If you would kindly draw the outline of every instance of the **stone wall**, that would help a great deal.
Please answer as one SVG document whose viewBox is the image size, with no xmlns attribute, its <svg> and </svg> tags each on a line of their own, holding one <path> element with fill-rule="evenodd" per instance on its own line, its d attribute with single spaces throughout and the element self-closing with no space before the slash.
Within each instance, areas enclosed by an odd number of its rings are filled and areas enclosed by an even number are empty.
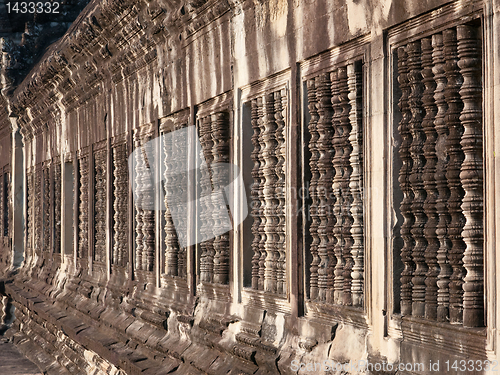
<svg viewBox="0 0 500 375">
<path fill-rule="evenodd" d="M 324 361 L 350 373 L 433 373 L 438 363 L 440 372 L 483 373 L 487 361 L 497 361 L 496 257 L 496 117 L 498 66 L 495 61 L 499 4 L 494 1 L 347 1 L 305 0 L 143 1 L 91 1 L 62 38 L 55 42 L 19 85 L 11 85 L 7 50 L 2 61 L 2 92 L 6 110 L 0 113 L 0 176 L 2 201 L 0 247 L 4 323 L 16 345 L 49 374 L 258 374 L 329 373 Z M 168 170 L 201 157 L 207 164 L 195 175 L 174 175 Z M 211 201 L 200 199 L 222 189 L 240 175 L 244 185 Z M 192 139 L 171 137 L 196 126 L 200 150 Z M 224 230 L 226 210 L 230 213 L 231 230 Z M 461 371 L 464 358 L 475 363 Z M 128 156 L 137 157 L 129 170 Z M 164 210 L 146 203 L 156 201 Z M 239 168 L 228 171 L 227 162 Z"/>
</svg>

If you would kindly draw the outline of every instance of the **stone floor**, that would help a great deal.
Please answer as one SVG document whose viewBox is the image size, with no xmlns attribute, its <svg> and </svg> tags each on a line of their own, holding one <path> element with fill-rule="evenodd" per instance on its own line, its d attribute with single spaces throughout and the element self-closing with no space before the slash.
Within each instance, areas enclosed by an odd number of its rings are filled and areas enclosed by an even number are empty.
<svg viewBox="0 0 500 375">
<path fill-rule="evenodd" d="M 0 375 L 41 375 L 40 371 L 34 364 L 21 354 L 15 346 L 8 339 L 0 338 Z"/>
</svg>

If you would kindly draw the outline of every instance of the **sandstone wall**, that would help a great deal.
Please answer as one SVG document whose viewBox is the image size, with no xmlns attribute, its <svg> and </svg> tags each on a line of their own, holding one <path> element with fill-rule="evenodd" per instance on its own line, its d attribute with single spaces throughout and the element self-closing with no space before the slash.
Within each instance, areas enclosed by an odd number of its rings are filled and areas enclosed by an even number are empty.
<svg viewBox="0 0 500 375">
<path fill-rule="evenodd" d="M 12 178 L 10 231 L 0 245 L 2 269 L 19 264 L 18 274 L 4 281 L 4 311 L 13 303 L 16 318 L 10 331 L 15 343 L 49 373 L 107 374 L 274 374 L 309 373 L 305 363 L 353 364 L 347 372 L 368 372 L 358 361 L 395 364 L 393 368 L 372 372 L 401 373 L 432 373 L 429 363 L 440 363 L 440 371 L 463 359 L 476 361 L 472 370 L 483 374 L 486 360 L 497 360 L 496 257 L 496 111 L 498 68 L 495 61 L 499 7 L 495 1 L 346 1 L 304 0 L 144 1 L 92 1 L 60 40 L 54 43 L 14 91 L 5 95 L 10 112 L 0 112 L 0 173 L 16 164 Z M 139 188 L 143 197 L 164 197 L 147 176 L 150 159 L 141 158 L 130 175 L 126 158 L 139 146 L 147 155 L 151 139 L 195 124 L 204 157 L 210 166 L 195 181 L 215 186 L 229 182 L 216 163 L 232 163 L 241 169 L 250 215 L 243 221 L 244 188 L 227 197 L 234 221 L 242 222 L 228 233 L 182 248 L 172 220 L 173 206 L 166 213 L 142 207 L 133 199 L 132 188 Z M 207 224 L 218 229 L 223 222 L 209 203 L 187 207 L 183 225 Z M 164 192 L 194 189 L 182 179 L 165 176 Z M 175 161 L 189 145 L 155 145 L 175 150 L 169 156 Z M 312 193 L 304 198 L 298 193 L 306 188 Z M 407 367 L 423 362 L 423 369 Z"/>
</svg>

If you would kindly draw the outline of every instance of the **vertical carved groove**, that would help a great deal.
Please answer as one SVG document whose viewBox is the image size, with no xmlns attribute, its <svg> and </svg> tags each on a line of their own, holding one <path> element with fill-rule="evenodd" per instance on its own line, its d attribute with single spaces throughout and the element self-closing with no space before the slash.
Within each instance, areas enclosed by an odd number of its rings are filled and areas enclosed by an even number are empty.
<svg viewBox="0 0 500 375">
<path fill-rule="evenodd" d="M 8 171 L 3 176 L 5 183 L 5 195 L 3 223 L 3 232 L 4 236 L 9 236 L 9 229 L 11 226 L 12 221 L 11 194 L 11 175 Z"/>
<path fill-rule="evenodd" d="M 59 161 L 57 161 L 54 166 L 54 253 L 61 253 L 61 165 Z"/>
<path fill-rule="evenodd" d="M 351 228 L 353 221 L 351 213 L 352 196 L 349 187 L 352 170 L 350 163 L 350 157 L 352 149 L 349 139 L 350 133 L 352 129 L 349 119 L 350 107 L 348 95 L 349 91 L 347 79 L 347 67 L 342 67 L 338 69 L 339 89 L 339 99 L 341 111 L 340 116 L 340 125 L 339 132 L 341 133 L 342 147 L 342 151 L 341 162 L 342 166 L 341 193 L 343 202 L 342 207 L 342 237 L 344 242 L 343 253 L 343 257 L 345 262 L 342 276 L 344 284 L 343 289 L 343 298 L 342 303 L 345 305 L 352 305 L 351 287 L 352 283 L 351 273 L 353 265 L 353 260 L 351 252 L 353 241 L 351 233 Z"/>
<path fill-rule="evenodd" d="M 425 116 L 422 122 L 422 128 L 425 133 L 426 138 L 423 150 L 426 162 L 423 172 L 422 178 L 426 194 L 426 198 L 423 206 L 427 221 L 424 227 L 424 235 L 427 242 L 427 248 L 425 252 L 425 260 L 428 270 L 425 276 L 425 317 L 429 319 L 435 320 L 437 316 L 437 277 L 439 274 L 439 266 L 437 260 L 437 254 L 439 247 L 439 243 L 436 232 L 438 221 L 438 213 L 436 207 L 437 197 L 438 193 L 435 178 L 437 158 L 436 153 L 436 146 L 437 134 L 434 126 L 434 122 L 437 112 L 437 108 L 434 99 L 434 94 L 436 86 L 432 70 L 433 65 L 432 58 L 432 38 L 424 38 L 422 41 L 422 76 L 425 89 L 423 93 L 422 100 L 425 111 Z"/>
<path fill-rule="evenodd" d="M 401 234 L 403 241 L 403 246 L 401 250 L 401 258 L 404 265 L 404 269 L 401 275 L 401 311 L 402 315 L 411 315 L 412 309 L 412 278 L 415 267 L 412 257 L 412 251 L 415 245 L 414 240 L 411 234 L 411 229 L 415 220 L 411 210 L 411 206 L 414 196 L 410 185 L 409 178 L 413 163 L 410 153 L 410 146 L 412 142 L 412 135 L 409 130 L 409 123 L 411 116 L 410 108 L 408 102 L 410 93 L 410 89 L 408 77 L 408 55 L 405 47 L 400 47 L 397 52 L 398 54 L 398 80 L 401 91 L 401 96 L 398 104 L 402 115 L 398 130 L 402 140 L 399 152 L 402 164 L 398 179 L 403 196 L 400 208 L 404 221 L 401 227 Z"/>
<path fill-rule="evenodd" d="M 260 253 L 259 249 L 260 237 L 260 233 L 259 229 L 261 220 L 260 215 L 261 204 L 260 199 L 260 187 L 261 183 L 260 174 L 260 144 L 259 140 L 260 136 L 260 129 L 258 121 L 258 105 L 257 100 L 253 99 L 250 106 L 251 114 L 251 123 L 253 131 L 252 140 L 253 148 L 251 154 L 251 158 L 253 162 L 252 174 L 253 182 L 251 188 L 251 200 L 252 198 L 251 214 L 253 219 L 252 228 L 251 228 L 253 237 L 252 244 L 253 255 L 252 258 L 252 289 L 259 290 L 259 265 Z"/>
<path fill-rule="evenodd" d="M 457 27 L 458 51 L 460 72 L 463 77 L 463 83 L 459 92 L 463 102 L 463 109 L 459 118 L 464 130 L 460 144 L 464 153 L 464 161 L 461 167 L 460 178 L 465 194 L 461 207 L 466 220 L 462 234 L 466 247 L 463 262 L 466 273 L 463 286 L 464 293 L 463 300 L 463 323 L 465 327 L 476 327 L 484 325 L 483 289 L 484 282 L 483 277 L 483 200 L 482 111 L 481 54 L 478 29 L 470 26 L 463 25 Z"/>
<path fill-rule="evenodd" d="M 212 120 L 211 132 L 213 141 L 212 152 L 214 163 L 212 166 L 213 180 L 213 184 L 215 191 L 223 192 L 223 190 L 229 183 L 229 170 L 226 165 L 229 161 L 229 117 L 227 112 L 220 112 L 211 116 Z M 227 232 L 216 237 L 213 242 L 213 247 L 215 252 L 213 262 L 214 283 L 228 284 L 229 276 L 229 233 Z M 216 213 L 216 223 L 215 227 L 216 233 L 221 232 L 222 220 L 221 214 L 228 212 L 225 200 L 222 200 L 215 211 Z"/>
<path fill-rule="evenodd" d="M 336 83 L 336 74 L 330 78 L 330 74 L 326 73 L 319 76 L 316 80 L 318 108 L 319 118 L 317 124 L 317 129 L 318 137 L 317 141 L 318 159 L 317 163 L 318 179 L 316 194 L 318 204 L 317 208 L 318 224 L 317 232 L 319 241 L 318 250 L 319 263 L 318 268 L 318 300 L 332 302 L 333 298 L 331 285 L 334 261 L 331 257 L 333 243 L 329 240 L 333 229 L 334 222 L 330 211 L 333 203 L 331 200 L 332 194 L 331 182 L 333 177 L 332 162 L 334 150 L 332 149 L 331 144 L 334 131 L 332 124 L 333 111 L 332 108 L 332 96 L 331 85 Z"/>
<path fill-rule="evenodd" d="M 452 245 L 449 255 L 449 261 L 453 271 L 450 280 L 450 323 L 461 323 L 463 316 L 463 282 L 464 272 L 462 256 L 466 247 L 461 235 L 465 221 L 461 208 L 462 201 L 464 194 L 460 179 L 460 170 L 464 157 L 460 143 L 463 132 L 459 117 L 463 107 L 459 92 L 462 83 L 462 79 L 457 66 L 458 59 L 456 29 L 448 29 L 443 32 L 444 55 L 446 60 L 445 71 L 447 82 L 445 90 L 445 97 L 448 104 L 448 110 L 445 118 L 449 131 L 446 146 L 449 157 L 448 167 L 446 174 L 450 195 L 447 203 L 451 221 L 448 227 L 448 232 Z"/>
<path fill-rule="evenodd" d="M 94 261 L 102 263 L 106 261 L 106 200 L 107 202 L 106 193 L 106 149 L 95 152 L 94 157 L 94 169 L 95 187 L 94 191 L 95 195 L 94 206 Z"/>
<path fill-rule="evenodd" d="M 351 254 L 353 261 L 351 276 L 352 280 L 351 288 L 352 292 L 352 306 L 363 306 L 364 266 L 364 238 L 362 189 L 363 173 L 362 148 L 363 143 L 362 132 L 362 115 L 361 111 L 362 105 L 362 90 L 361 71 L 356 64 L 351 64 L 347 66 L 350 111 L 349 118 L 351 126 L 351 131 L 349 137 L 352 149 L 350 157 L 350 163 L 352 171 L 349 186 L 352 196 L 351 213 L 353 222 L 350 230 L 353 241 L 351 249 Z"/>
<path fill-rule="evenodd" d="M 311 238 L 310 250 L 312 257 L 310 268 L 310 278 L 309 282 L 310 290 L 310 299 L 315 301 L 318 297 L 318 267 L 320 263 L 318 248 L 320 241 L 318 233 L 319 220 L 318 211 L 319 202 L 317 193 L 319 176 L 318 167 L 319 154 L 318 147 L 319 134 L 317 130 L 318 119 L 319 119 L 317 108 L 318 103 L 317 99 L 315 81 L 314 79 L 307 80 L 308 104 L 310 118 L 308 128 L 310 134 L 309 149 L 311 156 L 309 162 L 309 166 L 311 175 L 310 184 L 310 188 L 311 206 L 309 211 L 310 219 L 309 231 Z"/>
<path fill-rule="evenodd" d="M 114 265 L 123 266 L 127 265 L 128 229 L 128 222 L 127 218 L 128 210 L 128 175 L 127 152 L 127 145 L 124 143 L 113 147 L 113 160 L 114 168 L 113 173 L 114 199 L 113 203 L 114 213 L 114 237 L 113 256 L 112 260 Z"/>
</svg>

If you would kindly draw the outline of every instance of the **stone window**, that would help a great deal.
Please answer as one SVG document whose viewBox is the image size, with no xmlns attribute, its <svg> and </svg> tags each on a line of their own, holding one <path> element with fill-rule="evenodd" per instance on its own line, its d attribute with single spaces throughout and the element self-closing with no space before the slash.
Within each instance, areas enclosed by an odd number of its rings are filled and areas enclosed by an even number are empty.
<svg viewBox="0 0 500 375">
<path fill-rule="evenodd" d="M 285 231 L 286 217 L 285 213 L 286 205 L 285 197 L 286 151 L 287 89 L 280 89 L 254 97 L 245 105 L 250 109 L 251 125 L 253 130 L 252 141 L 253 147 L 251 157 L 253 164 L 252 174 L 253 182 L 251 189 L 251 215 L 253 219 L 251 230 L 253 236 L 251 246 L 253 253 L 252 257 L 251 284 L 252 289 L 283 295 L 286 294 L 286 270 Z"/>
<path fill-rule="evenodd" d="M 399 206 L 402 224 L 400 230 L 402 246 L 399 250 L 402 263 L 400 304 L 402 316 L 411 316 L 475 327 L 484 326 L 484 281 L 483 258 L 484 235 L 483 218 L 483 161 L 482 76 L 481 28 L 473 22 L 448 28 L 420 39 L 404 42 L 397 46 L 394 57 L 397 63 L 396 99 L 399 107 L 397 133 L 400 139 L 398 150 L 400 161 L 398 187 L 402 196 Z"/>
<path fill-rule="evenodd" d="M 79 185 L 78 194 L 78 244 L 77 257 L 82 259 L 83 261 L 82 266 L 86 264 L 85 260 L 88 258 L 88 241 L 89 219 L 89 214 L 88 210 L 89 206 L 89 161 L 88 152 L 82 149 L 79 153 L 78 162 L 78 187 Z"/>
<path fill-rule="evenodd" d="M 219 191 L 229 185 L 230 173 L 228 166 L 230 155 L 230 116 L 228 112 L 222 111 L 198 116 L 197 124 L 202 151 L 201 159 L 206 161 L 207 168 L 200 168 L 200 180 L 198 186 L 200 186 L 200 197 L 210 197 L 213 191 Z M 230 233 L 226 232 L 203 242 L 199 245 L 201 250 L 199 263 L 200 275 L 200 281 L 221 284 L 229 284 Z M 208 236 L 212 233 L 219 233 L 222 223 L 217 213 L 222 209 L 227 209 L 226 201 L 222 200 L 212 201 L 201 201 L 198 208 L 198 217 L 200 218 L 201 230 L 213 230 L 208 233 L 200 233 Z"/>
<path fill-rule="evenodd" d="M 310 239 L 306 254 L 309 261 L 307 291 L 310 301 L 342 305 L 363 306 L 364 292 L 364 237 L 363 214 L 363 146 L 362 105 L 362 61 L 355 61 L 318 74 L 306 80 L 308 108 L 308 120 L 306 134 L 308 141 L 305 187 L 309 194 L 306 194 L 306 236 Z"/>
<path fill-rule="evenodd" d="M 128 222 L 129 190 L 128 163 L 127 159 L 128 155 L 126 142 L 121 142 L 112 146 L 113 170 L 113 209 L 114 213 L 113 218 L 113 246 L 111 264 L 124 267 L 128 264 L 128 235 L 129 227 Z"/>
</svg>

